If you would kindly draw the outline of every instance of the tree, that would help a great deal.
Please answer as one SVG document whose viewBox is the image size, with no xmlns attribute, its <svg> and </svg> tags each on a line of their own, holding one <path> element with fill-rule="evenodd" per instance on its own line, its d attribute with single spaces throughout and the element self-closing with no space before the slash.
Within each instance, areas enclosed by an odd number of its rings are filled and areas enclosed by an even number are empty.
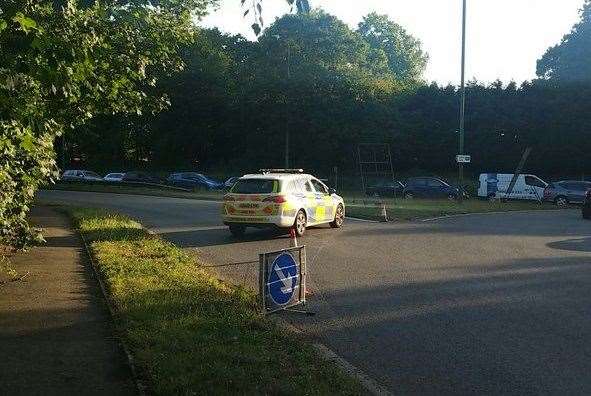
<svg viewBox="0 0 591 396">
<path fill-rule="evenodd" d="M 31 235 L 26 219 L 27 213 L 39 184 L 50 181 L 56 174 L 53 144 L 55 138 L 100 114 L 140 114 L 145 111 L 158 111 L 167 104 L 166 97 L 151 97 L 149 93 L 158 76 L 180 70 L 183 66 L 177 50 L 193 35 L 192 15 L 201 15 L 212 0 L 162 0 L 158 1 L 120 0 L 103 1 L 83 0 L 10 0 L 0 4 L 0 186 L 0 241 L 22 247 Z"/>
<path fill-rule="evenodd" d="M 335 17 L 317 9 L 310 14 L 300 15 L 286 15 L 267 28 L 259 39 L 258 56 L 255 60 L 263 65 L 272 66 L 271 70 L 265 70 L 265 76 L 269 72 L 273 73 L 278 80 L 284 79 L 285 75 L 286 56 L 290 53 L 292 57 L 290 64 L 291 73 L 294 80 L 310 80 L 317 81 L 324 80 L 333 76 L 346 79 L 365 78 L 378 78 L 389 79 L 387 59 L 381 49 L 372 49 L 359 34 L 353 31 L 344 23 Z"/>
<path fill-rule="evenodd" d="M 565 35 L 559 44 L 548 49 L 542 57 L 537 63 L 537 75 L 539 79 L 561 83 L 570 83 L 591 82 L 591 36 L 591 0 L 586 0 L 584 5 L 580 12 L 580 21 L 574 25 L 571 31 Z"/>
<path fill-rule="evenodd" d="M 428 62 L 428 56 L 422 49 L 420 40 L 407 33 L 403 27 L 389 20 L 388 16 L 375 13 L 371 13 L 365 17 L 359 25 L 358 31 L 373 49 L 382 49 L 387 56 L 389 68 L 398 81 L 413 84 L 422 83 L 422 77 Z"/>
<path fill-rule="evenodd" d="M 285 128 L 289 128 L 293 164 L 297 166 L 310 167 L 316 159 L 324 157 L 327 161 L 319 161 L 315 167 L 325 169 L 337 164 L 334 157 L 322 154 L 328 152 L 335 153 L 349 149 L 345 146 L 357 135 L 374 129 L 366 127 L 370 113 L 393 93 L 401 90 L 398 83 L 389 72 L 386 57 L 382 50 L 373 50 L 361 36 L 335 17 L 319 10 L 306 14 L 286 15 L 267 28 L 260 37 L 249 62 L 248 71 L 253 75 L 245 99 L 253 132 L 244 143 L 268 148 L 254 160 L 276 165 L 282 164 L 282 151 L 271 148 L 285 146 Z M 347 161 L 351 158 L 347 155 L 337 161 Z"/>
</svg>

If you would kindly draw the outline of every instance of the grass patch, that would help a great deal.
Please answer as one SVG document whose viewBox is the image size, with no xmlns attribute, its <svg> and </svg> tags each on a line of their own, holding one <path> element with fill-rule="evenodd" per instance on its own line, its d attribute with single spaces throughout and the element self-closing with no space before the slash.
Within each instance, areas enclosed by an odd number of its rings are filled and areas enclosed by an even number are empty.
<svg viewBox="0 0 591 396">
<path fill-rule="evenodd" d="M 1 286 L 7 283 L 16 281 L 19 276 L 18 272 L 13 268 L 10 261 L 8 257 L 8 249 L 0 245 L 0 286 Z"/>
<path fill-rule="evenodd" d="M 454 201 L 444 200 L 409 200 L 400 199 L 396 200 L 385 200 L 389 218 L 397 220 L 401 220 L 405 221 L 460 214 L 496 212 L 503 212 L 525 210 L 541 210 L 556 209 L 556 206 L 549 203 L 540 204 L 536 202 L 518 201 L 514 201 L 502 202 L 498 201 L 492 202 L 482 200 L 474 199 L 467 200 L 460 204 Z M 373 220 L 379 220 L 381 207 L 376 205 L 375 201 L 358 199 L 348 201 L 347 212 L 349 216 Z"/>
<path fill-rule="evenodd" d="M 274 324 L 259 313 L 255 294 L 242 288 L 234 287 L 219 281 L 200 268 L 195 259 L 176 246 L 146 232 L 140 224 L 124 216 L 91 209 L 73 209 L 71 213 L 76 225 L 90 244 L 94 257 L 120 315 L 118 324 L 154 394 L 363 394 L 363 390 L 358 383 L 343 373 L 335 366 L 319 358 L 308 343 L 285 335 Z"/>
</svg>

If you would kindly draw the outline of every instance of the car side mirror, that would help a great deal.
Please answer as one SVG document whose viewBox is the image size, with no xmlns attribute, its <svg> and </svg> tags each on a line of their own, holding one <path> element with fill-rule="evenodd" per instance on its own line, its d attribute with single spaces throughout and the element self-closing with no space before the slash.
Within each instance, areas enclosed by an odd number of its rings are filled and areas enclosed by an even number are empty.
<svg viewBox="0 0 591 396">
<path fill-rule="evenodd" d="M 330 195 L 338 193 L 337 192 L 335 188 L 334 188 L 330 188 L 329 191 Z"/>
</svg>

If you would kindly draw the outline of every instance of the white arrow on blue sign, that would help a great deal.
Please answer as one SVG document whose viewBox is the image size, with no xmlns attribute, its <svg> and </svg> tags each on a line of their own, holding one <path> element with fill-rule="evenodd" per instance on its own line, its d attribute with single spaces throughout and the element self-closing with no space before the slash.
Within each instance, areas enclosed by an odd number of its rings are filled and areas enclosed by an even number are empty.
<svg viewBox="0 0 591 396">
<path fill-rule="evenodd" d="M 284 253 L 276 257 L 276 258 L 273 262 L 267 284 L 271 299 L 278 305 L 285 305 L 291 300 L 298 280 L 298 267 L 292 255 L 288 253 Z"/>
</svg>

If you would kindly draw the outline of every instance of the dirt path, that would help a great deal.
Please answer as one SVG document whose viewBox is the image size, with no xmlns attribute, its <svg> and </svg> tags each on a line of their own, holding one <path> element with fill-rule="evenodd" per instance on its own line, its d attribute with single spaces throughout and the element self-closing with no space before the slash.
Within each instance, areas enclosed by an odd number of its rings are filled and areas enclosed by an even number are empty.
<svg viewBox="0 0 591 396">
<path fill-rule="evenodd" d="M 43 228 L 48 244 L 25 253 L 19 253 L 11 258 L 13 267 L 20 273 L 29 273 L 23 281 L 6 284 L 0 287 L 0 393 L 13 395 L 88 394 L 128 395 L 136 393 L 128 366 L 114 336 L 114 329 L 97 283 L 85 258 L 79 238 L 71 229 L 67 218 L 46 206 L 32 210 L 32 221 Z"/>
</svg>

